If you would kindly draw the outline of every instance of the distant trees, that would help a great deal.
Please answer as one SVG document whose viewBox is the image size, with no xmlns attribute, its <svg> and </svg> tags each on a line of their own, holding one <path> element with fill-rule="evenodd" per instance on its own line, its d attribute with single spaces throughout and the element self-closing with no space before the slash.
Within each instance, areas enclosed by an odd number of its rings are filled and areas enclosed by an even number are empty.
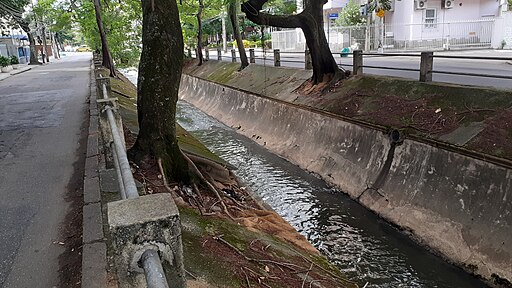
<svg viewBox="0 0 512 288">
<path fill-rule="evenodd" d="M 95 11 L 95 15 L 96 21 L 98 28 L 98 32 L 101 40 L 102 56 L 102 66 L 106 67 L 110 72 L 110 77 L 115 77 L 116 73 L 114 63 L 108 46 L 108 42 L 103 24 L 101 13 L 101 6 L 99 0 L 93 0 Z"/>
<path fill-rule="evenodd" d="M 366 17 L 362 16 L 361 15 L 360 10 L 360 6 L 359 1 L 354 0 L 350 0 L 345 8 L 343 8 L 337 21 L 338 24 L 344 26 L 354 26 L 364 24 L 366 23 Z"/>
<path fill-rule="evenodd" d="M 28 36 L 30 48 L 30 65 L 37 65 L 41 64 L 37 58 L 37 52 L 35 47 L 36 43 L 34 36 L 30 28 L 29 23 L 30 23 L 29 19 L 23 17 L 23 12 L 25 11 L 25 7 L 29 4 L 29 0 L 2 0 L 0 3 L 0 18 L 7 19 L 16 22 L 20 27 Z"/>
</svg>

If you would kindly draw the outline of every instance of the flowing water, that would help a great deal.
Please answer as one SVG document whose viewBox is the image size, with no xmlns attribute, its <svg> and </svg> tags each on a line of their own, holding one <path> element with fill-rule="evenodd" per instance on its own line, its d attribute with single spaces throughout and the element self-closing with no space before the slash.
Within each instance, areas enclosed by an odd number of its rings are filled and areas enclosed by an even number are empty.
<svg viewBox="0 0 512 288">
<path fill-rule="evenodd" d="M 320 251 L 334 263 L 352 280 L 356 281 L 362 287 L 394 287 L 487 287 L 485 284 L 456 267 L 447 263 L 414 242 L 395 228 L 344 194 L 330 187 L 323 181 L 272 153 L 184 101 L 178 101 L 177 119 L 180 125 L 191 133 L 213 151 L 238 169 L 234 172 L 240 179 L 311 242 Z M 137 74 L 133 73 L 128 76 L 133 82 Z"/>
<path fill-rule="evenodd" d="M 281 158 L 276 156 L 254 142 L 231 129 L 186 102 L 180 101 L 178 105 L 177 119 L 180 124 L 213 151 L 238 169 L 234 172 L 249 187 L 302 234 L 348 276 L 362 287 L 368 282 L 368 287 L 487 287 L 483 283 L 456 267 L 447 263 L 418 245 L 392 226 L 342 193 L 331 188 L 323 181 Z"/>
</svg>

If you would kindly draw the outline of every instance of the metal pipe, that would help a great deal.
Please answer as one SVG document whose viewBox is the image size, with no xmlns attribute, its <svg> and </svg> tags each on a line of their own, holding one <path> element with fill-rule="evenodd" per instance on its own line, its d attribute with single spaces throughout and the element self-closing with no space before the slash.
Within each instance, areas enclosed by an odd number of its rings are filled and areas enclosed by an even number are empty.
<svg viewBox="0 0 512 288">
<path fill-rule="evenodd" d="M 123 180 L 122 179 L 121 171 L 119 166 L 119 162 L 116 151 L 115 152 L 114 142 L 111 142 L 111 149 L 113 154 L 114 166 L 116 171 L 119 188 L 121 197 L 123 200 L 127 198 L 126 195 L 124 184 Z"/>
<path fill-rule="evenodd" d="M 111 107 L 106 106 L 106 112 L 114 143 L 115 150 L 118 158 L 120 171 L 122 176 L 122 180 L 124 184 L 126 197 L 129 199 L 134 198 L 138 198 L 139 196 L 137 189 L 131 170 L 123 142 L 120 136 L 120 132 L 117 126 L 115 118 Z M 103 84 L 103 97 L 107 96 L 107 91 L 106 86 L 107 85 Z"/>
<path fill-rule="evenodd" d="M 140 263 L 145 272 L 146 282 L 148 288 L 169 288 L 167 281 L 161 262 L 158 252 L 152 249 L 148 249 L 141 255 Z"/>
</svg>

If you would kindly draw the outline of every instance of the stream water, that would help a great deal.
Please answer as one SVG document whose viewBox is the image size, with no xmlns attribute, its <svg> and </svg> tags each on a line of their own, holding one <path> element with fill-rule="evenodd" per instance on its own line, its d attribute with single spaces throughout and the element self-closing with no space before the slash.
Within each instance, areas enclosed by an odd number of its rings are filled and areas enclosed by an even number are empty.
<svg viewBox="0 0 512 288">
<path fill-rule="evenodd" d="M 342 193 L 331 188 L 323 181 L 281 158 L 276 156 L 254 142 L 231 129 L 186 102 L 179 101 L 177 114 L 178 122 L 213 151 L 238 169 L 234 172 L 249 187 L 302 234 L 348 276 L 362 287 L 368 282 L 369 287 L 487 287 L 483 283 L 456 267 L 447 263 L 418 245 L 391 225 L 387 223 L 365 208 Z"/>
<path fill-rule="evenodd" d="M 352 280 L 358 283 L 360 287 L 421 287 L 487 287 L 484 283 L 427 251 L 398 230 L 341 192 L 329 187 L 326 183 L 296 166 L 277 156 L 186 102 L 178 101 L 177 118 L 180 125 L 191 133 L 215 153 L 237 168 L 235 174 L 249 187 L 311 242 L 318 249 L 334 263 Z"/>
</svg>

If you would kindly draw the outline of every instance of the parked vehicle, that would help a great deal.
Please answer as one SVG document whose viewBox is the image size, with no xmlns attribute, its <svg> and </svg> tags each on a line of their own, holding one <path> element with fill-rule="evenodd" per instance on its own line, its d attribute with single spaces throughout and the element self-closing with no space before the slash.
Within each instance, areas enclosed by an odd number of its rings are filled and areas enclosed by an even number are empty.
<svg viewBox="0 0 512 288">
<path fill-rule="evenodd" d="M 89 47 L 85 45 L 81 45 L 80 47 L 76 49 L 76 52 L 90 52 L 92 51 L 90 47 L 89 49 Z"/>
</svg>

